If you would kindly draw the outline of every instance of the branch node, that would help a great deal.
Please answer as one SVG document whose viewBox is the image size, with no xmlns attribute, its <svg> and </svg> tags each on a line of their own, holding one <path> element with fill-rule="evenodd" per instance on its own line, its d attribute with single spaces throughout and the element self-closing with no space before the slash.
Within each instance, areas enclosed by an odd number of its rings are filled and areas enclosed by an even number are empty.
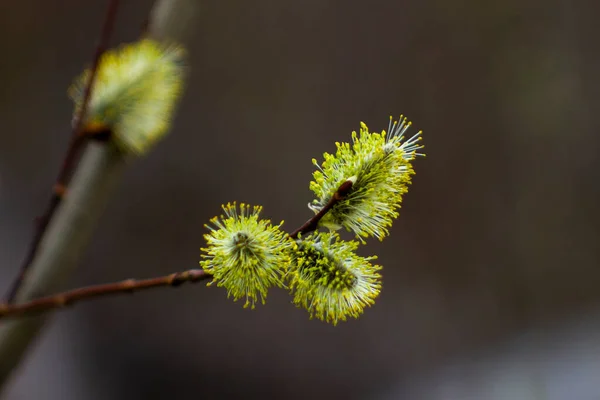
<svg viewBox="0 0 600 400">
<path fill-rule="evenodd" d="M 67 186 L 60 182 L 57 182 L 53 187 L 53 191 L 54 195 L 60 198 L 64 198 L 65 195 L 67 191 Z"/>
<path fill-rule="evenodd" d="M 171 275 L 171 279 L 170 284 L 171 286 L 175 287 L 179 286 L 185 282 L 189 279 L 189 273 L 185 272 L 180 272 L 182 273 L 176 273 Z"/>
<path fill-rule="evenodd" d="M 64 306 L 68 305 L 68 299 L 63 295 L 59 295 L 55 297 L 55 303 L 57 307 L 66 307 Z"/>
<path fill-rule="evenodd" d="M 136 286 L 136 281 L 133 279 L 129 279 L 121 282 L 121 287 L 122 287 L 124 291 L 126 291 L 130 293 L 133 293 Z"/>
<path fill-rule="evenodd" d="M 340 185 L 336 192 L 332 196 L 328 202 L 320 211 L 307 221 L 299 228 L 289 235 L 294 239 L 297 239 L 300 235 L 311 232 L 316 230 L 320 221 L 325 215 L 328 211 L 332 209 L 338 202 L 343 200 L 348 194 L 352 188 L 353 184 L 353 180 L 349 179 Z"/>
<path fill-rule="evenodd" d="M 354 182 L 351 180 L 347 180 L 339 186 L 334 196 L 335 196 L 338 201 L 343 200 L 349 193 L 352 188 Z"/>
</svg>

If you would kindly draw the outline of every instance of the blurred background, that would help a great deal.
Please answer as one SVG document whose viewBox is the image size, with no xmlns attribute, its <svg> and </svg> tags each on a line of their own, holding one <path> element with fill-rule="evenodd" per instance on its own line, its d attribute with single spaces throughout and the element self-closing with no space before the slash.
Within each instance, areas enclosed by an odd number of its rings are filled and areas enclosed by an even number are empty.
<svg viewBox="0 0 600 400">
<path fill-rule="evenodd" d="M 424 134 L 427 158 L 416 161 L 416 176 L 390 237 L 381 243 L 371 240 L 362 255 L 378 254 L 384 269 L 383 290 L 377 303 L 360 318 L 334 327 L 309 319 L 305 311 L 294 307 L 285 291 L 272 290 L 267 305 L 250 311 L 227 299 L 224 289 L 192 285 L 85 303 L 56 315 L 17 372 L 4 396 L 8 399 L 231 399 L 600 399 L 600 271 L 598 267 L 600 176 L 598 100 L 600 94 L 597 1 L 522 0 L 292 1 L 197 1 L 189 40 L 190 76 L 171 134 L 148 157 L 131 162 L 69 287 L 149 276 L 197 267 L 207 220 L 220 212 L 220 204 L 234 200 L 264 205 L 264 215 L 292 230 L 312 215 L 305 205 L 310 201 L 311 158 L 335 150 L 334 141 L 347 141 L 362 120 L 375 130 L 386 129 L 389 115 L 406 114 Z M 0 1 L 0 292 L 6 292 L 32 236 L 33 218 L 42 212 L 69 140 L 72 106 L 65 92 L 74 77 L 91 61 L 108 1 Z M 150 8 L 151 0 L 122 0 L 112 44 L 135 40 Z"/>
</svg>

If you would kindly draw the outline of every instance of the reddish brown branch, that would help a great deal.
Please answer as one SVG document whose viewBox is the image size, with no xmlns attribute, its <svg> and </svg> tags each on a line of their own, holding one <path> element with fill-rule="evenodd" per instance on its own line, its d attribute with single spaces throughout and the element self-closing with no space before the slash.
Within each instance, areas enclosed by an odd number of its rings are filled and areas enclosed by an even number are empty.
<svg viewBox="0 0 600 400">
<path fill-rule="evenodd" d="M 43 236 L 54 214 L 67 190 L 68 183 L 74 170 L 81 149 L 87 136 L 82 132 L 83 122 L 91 96 L 93 86 L 101 57 L 108 45 L 113 28 L 119 0 L 110 0 L 104 21 L 99 42 L 95 50 L 90 76 L 85 89 L 81 107 L 74 119 L 71 139 L 56 180 L 51 198 L 43 215 L 35 220 L 35 230 L 26 255 L 19 269 L 18 275 L 12 284 L 6 297 L 6 302 L 10 303 L 14 301 L 20 287 L 35 256 Z"/>
<path fill-rule="evenodd" d="M 301 234 L 309 233 L 317 229 L 318 225 L 320 221 L 325 215 L 329 211 L 340 201 L 344 199 L 346 195 L 347 196 L 351 189 L 353 184 L 352 181 L 348 180 L 343 183 L 337 190 L 327 203 L 320 211 L 307 221 L 300 227 L 290 234 L 291 237 L 295 239 Z"/>
<path fill-rule="evenodd" d="M 203 280 L 209 279 L 212 276 L 201 269 L 193 269 L 176 273 L 165 276 L 140 280 L 129 279 L 120 282 L 96 285 L 76 289 L 37 299 L 21 304 L 0 304 L 0 318 L 10 317 L 14 317 L 51 310 L 52 309 L 65 307 L 75 303 L 100 297 L 117 294 L 131 293 L 148 289 L 159 287 L 176 287 L 186 282 L 194 283 Z"/>
</svg>

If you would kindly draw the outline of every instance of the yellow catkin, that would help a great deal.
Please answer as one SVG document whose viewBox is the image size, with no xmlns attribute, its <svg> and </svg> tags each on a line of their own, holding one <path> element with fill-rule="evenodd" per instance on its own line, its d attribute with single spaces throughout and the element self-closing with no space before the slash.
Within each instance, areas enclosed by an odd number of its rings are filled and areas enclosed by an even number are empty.
<svg viewBox="0 0 600 400">
<path fill-rule="evenodd" d="M 179 45 L 165 45 L 149 39 L 145 39 L 104 53 L 99 63 L 96 77 L 83 125 L 84 129 L 95 130 L 104 128 L 110 131 L 114 141 L 124 152 L 138 155 L 146 152 L 168 131 L 175 105 L 182 91 L 184 70 L 184 50 Z M 86 69 L 76 80 L 68 91 L 75 104 L 75 113 L 79 113 L 83 100 L 83 96 L 91 71 Z"/>
</svg>

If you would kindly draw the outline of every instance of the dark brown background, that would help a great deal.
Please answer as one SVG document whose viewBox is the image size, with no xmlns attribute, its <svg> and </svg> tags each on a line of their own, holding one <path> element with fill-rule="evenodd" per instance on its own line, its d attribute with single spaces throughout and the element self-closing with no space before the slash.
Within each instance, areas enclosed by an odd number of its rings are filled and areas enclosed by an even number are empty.
<svg viewBox="0 0 600 400">
<path fill-rule="evenodd" d="M 92 302 L 58 315 L 23 365 L 6 394 L 9 399 L 161 399 L 165 398 L 368 399 L 600 399 L 600 319 L 597 312 L 600 299 L 598 181 L 600 170 L 597 109 L 599 92 L 598 1 L 521 0 L 297 1 L 229 1 L 199 0 L 195 23 L 190 39 L 191 69 L 187 88 L 170 136 L 147 157 L 132 163 L 109 205 L 72 286 L 162 274 L 197 266 L 205 222 L 219 212 L 220 203 L 235 200 L 264 205 L 266 215 L 292 229 L 309 217 L 311 159 L 334 149 L 334 141 L 346 141 L 362 120 L 375 130 L 386 128 L 389 114 L 407 114 L 424 133 L 427 157 L 416 162 L 417 175 L 389 240 L 369 243 L 363 254 L 378 254 L 384 268 L 384 289 L 376 304 L 360 319 L 334 327 L 308 319 L 306 313 L 290 304 L 286 292 L 272 291 L 267 305 L 252 312 L 226 299 L 224 290 L 199 285 Z M 34 216 L 42 210 L 68 141 L 72 105 L 65 94 L 72 79 L 91 59 L 107 1 L 1 0 L 0 13 L 0 290 L 7 288 L 26 249 Z M 113 44 L 134 40 L 150 6 L 150 0 L 122 1 Z"/>
</svg>

